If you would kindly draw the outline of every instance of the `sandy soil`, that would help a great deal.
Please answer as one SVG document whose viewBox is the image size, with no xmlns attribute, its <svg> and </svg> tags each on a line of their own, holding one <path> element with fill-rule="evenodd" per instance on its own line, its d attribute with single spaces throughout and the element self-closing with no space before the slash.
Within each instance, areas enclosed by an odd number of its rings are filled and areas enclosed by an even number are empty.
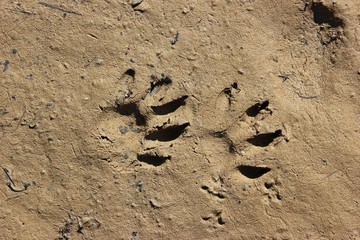
<svg viewBox="0 0 360 240">
<path fill-rule="evenodd" d="M 0 1 L 0 41 L 2 45 L 0 53 L 0 167 L 0 239 L 132 239 L 360 239 L 360 106 L 360 2 L 356 0 L 313 1 L 287 0 L 213 0 L 209 1 L 113 0 L 75 0 L 17 1 Z"/>
</svg>

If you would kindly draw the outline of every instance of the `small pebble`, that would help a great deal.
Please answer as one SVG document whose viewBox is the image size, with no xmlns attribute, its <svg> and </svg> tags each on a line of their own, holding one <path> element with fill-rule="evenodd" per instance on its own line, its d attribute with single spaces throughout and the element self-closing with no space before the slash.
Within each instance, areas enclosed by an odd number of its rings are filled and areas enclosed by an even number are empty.
<svg viewBox="0 0 360 240">
<path fill-rule="evenodd" d="M 185 7 L 182 12 L 184 14 L 188 14 L 190 11 L 190 9 L 186 7 Z"/>
<path fill-rule="evenodd" d="M 149 5 L 144 2 L 145 3 L 143 3 L 133 6 L 133 8 L 135 11 L 144 12 L 145 12 L 149 9 Z"/>
<path fill-rule="evenodd" d="M 30 74 L 26 76 L 27 81 L 28 80 L 32 80 L 33 79 L 33 75 L 31 74 Z"/>
<path fill-rule="evenodd" d="M 119 130 L 121 134 L 125 134 L 129 132 L 129 128 L 125 126 L 126 127 L 120 127 Z"/>
<path fill-rule="evenodd" d="M 46 107 L 50 109 L 54 109 L 55 107 L 55 103 L 50 101 L 51 102 L 46 103 Z"/>
<path fill-rule="evenodd" d="M 132 7 L 136 7 L 137 5 L 141 4 L 143 0 L 132 0 L 132 4 L 131 2 Z"/>
<path fill-rule="evenodd" d="M 95 63 L 98 65 L 102 65 L 104 61 L 103 59 L 96 59 Z"/>
<path fill-rule="evenodd" d="M 152 199 L 149 201 L 150 206 L 153 208 L 160 208 L 161 206 L 156 200 Z"/>
<path fill-rule="evenodd" d="M 244 75 L 244 71 L 242 69 L 238 69 L 238 73 L 242 75 Z"/>
<path fill-rule="evenodd" d="M 23 182 L 23 185 L 25 189 L 26 190 L 31 184 L 27 182 Z"/>
<path fill-rule="evenodd" d="M 63 65 L 65 69 L 68 69 L 69 68 L 69 64 L 65 62 L 64 61 Z"/>
<path fill-rule="evenodd" d="M 242 190 L 245 191 L 248 189 L 248 185 L 244 184 L 246 185 L 242 185 Z"/>
</svg>

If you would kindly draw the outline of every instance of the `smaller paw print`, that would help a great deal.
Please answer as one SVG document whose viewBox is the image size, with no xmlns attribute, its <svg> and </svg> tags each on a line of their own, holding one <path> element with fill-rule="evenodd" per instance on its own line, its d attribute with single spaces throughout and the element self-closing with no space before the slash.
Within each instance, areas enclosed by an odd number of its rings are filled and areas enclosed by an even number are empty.
<svg viewBox="0 0 360 240">
<path fill-rule="evenodd" d="M 214 228 L 217 228 L 222 226 L 226 224 L 225 223 L 224 219 L 222 215 L 222 210 L 215 210 L 210 213 L 210 214 L 202 216 L 202 219 L 203 223 L 208 225 Z"/>
<path fill-rule="evenodd" d="M 270 179 L 266 181 L 265 180 L 263 191 L 263 193 L 266 198 L 265 200 L 267 201 L 276 202 L 281 202 L 282 200 L 282 196 L 280 192 L 281 181 L 278 177 L 277 179 Z"/>
</svg>

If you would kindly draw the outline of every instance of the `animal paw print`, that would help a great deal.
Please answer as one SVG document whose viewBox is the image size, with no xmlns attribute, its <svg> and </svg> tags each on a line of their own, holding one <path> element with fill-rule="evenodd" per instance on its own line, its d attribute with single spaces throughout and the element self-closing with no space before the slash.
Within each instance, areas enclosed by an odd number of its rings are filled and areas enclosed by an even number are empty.
<svg viewBox="0 0 360 240">
<path fill-rule="evenodd" d="M 110 112 L 111 117 L 106 120 L 101 122 L 99 128 L 101 137 L 111 143 L 110 151 L 108 159 L 117 156 L 122 155 L 124 159 L 133 159 L 132 164 L 139 165 L 146 167 L 158 167 L 170 160 L 175 152 L 173 148 L 175 144 L 181 142 L 181 136 L 184 135 L 190 126 L 189 118 L 191 114 L 183 107 L 186 103 L 189 95 L 184 95 L 177 91 L 170 88 L 173 83 L 170 77 L 163 75 L 159 77 L 152 75 L 150 85 L 143 93 L 134 93 L 135 70 L 129 69 L 124 74 L 126 89 L 121 89 L 117 95 L 114 106 L 108 108 L 106 112 Z"/>
<path fill-rule="evenodd" d="M 214 210 L 213 212 L 207 215 L 202 216 L 202 219 L 205 224 L 209 224 L 207 225 L 214 227 L 212 228 L 217 228 L 224 225 L 225 223 L 224 219 L 222 215 L 222 210 Z"/>
<path fill-rule="evenodd" d="M 282 201 L 282 196 L 280 192 L 280 190 L 281 182 L 279 178 L 275 178 L 277 179 L 270 179 L 266 181 L 265 180 L 263 191 L 263 193 L 266 198 L 265 200 L 267 201 L 278 202 Z"/>
<path fill-rule="evenodd" d="M 234 112 L 239 111 L 235 103 L 240 101 L 239 91 L 234 83 L 232 86 L 223 90 L 216 101 L 216 106 L 228 106 L 231 118 L 227 125 L 219 130 L 209 130 L 209 134 L 213 136 L 216 142 L 221 141 L 222 146 L 227 147 L 226 151 L 229 153 L 227 161 L 219 160 L 215 158 L 211 158 L 210 162 L 217 162 L 226 163 L 221 171 L 224 173 L 226 186 L 235 186 L 227 189 L 226 195 L 231 197 L 230 192 L 241 193 L 242 197 L 254 194 L 258 194 L 262 188 L 261 192 L 266 197 L 266 201 L 270 200 L 278 203 L 281 199 L 278 184 L 267 181 L 263 188 L 258 187 L 259 183 L 263 185 L 265 180 L 269 177 L 273 176 L 272 171 L 280 168 L 276 159 L 272 157 L 267 157 L 268 153 L 275 152 L 275 147 L 284 141 L 288 142 L 287 133 L 287 128 L 274 117 L 276 110 L 271 105 L 269 100 L 260 101 L 246 108 L 234 116 Z M 202 186 L 202 190 L 215 197 L 224 193 L 219 186 L 219 184 L 211 185 L 207 184 Z M 237 194 L 233 194 L 233 199 L 238 200 Z M 218 126 L 214 129 L 219 129 Z"/>
</svg>

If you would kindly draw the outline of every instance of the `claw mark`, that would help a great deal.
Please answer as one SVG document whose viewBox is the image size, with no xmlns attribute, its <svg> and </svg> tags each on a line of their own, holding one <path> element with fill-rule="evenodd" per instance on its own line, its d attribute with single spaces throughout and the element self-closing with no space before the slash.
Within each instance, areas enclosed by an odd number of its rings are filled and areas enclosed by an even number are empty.
<svg viewBox="0 0 360 240">
<path fill-rule="evenodd" d="M 248 178 L 253 179 L 254 179 L 258 178 L 267 173 L 270 171 L 271 171 L 271 169 L 267 167 L 260 167 L 252 166 L 242 165 L 238 167 L 239 172 Z"/>
<path fill-rule="evenodd" d="M 280 130 L 276 130 L 275 132 L 265 133 L 256 135 L 251 138 L 247 139 L 247 142 L 251 143 L 252 145 L 261 147 L 265 147 L 272 143 L 276 138 L 282 135 L 282 131 Z"/>
<path fill-rule="evenodd" d="M 136 121 L 136 125 L 141 126 L 147 125 L 146 124 L 146 119 L 141 113 L 137 104 L 132 102 L 133 103 L 122 104 L 118 101 L 116 101 L 116 107 L 115 111 L 123 115 L 127 116 L 134 115 Z"/>
<path fill-rule="evenodd" d="M 184 105 L 185 105 L 185 100 L 189 97 L 185 95 L 177 99 L 171 101 L 162 105 L 158 106 L 152 106 L 151 108 L 154 112 L 155 114 L 160 115 L 165 115 L 175 111 L 180 107 Z"/>
<path fill-rule="evenodd" d="M 170 141 L 174 140 L 180 136 L 190 124 L 191 123 L 183 123 L 185 124 L 171 126 L 164 128 L 161 127 L 156 130 L 151 132 L 147 135 L 145 137 L 146 140 L 150 140 L 155 141 L 155 140 L 162 141 Z"/>
<path fill-rule="evenodd" d="M 269 101 L 267 100 L 261 103 L 257 103 L 246 110 L 246 114 L 251 117 L 253 117 L 257 116 L 260 112 L 262 110 L 268 110 L 272 115 L 272 111 L 268 109 L 269 103 Z"/>
<path fill-rule="evenodd" d="M 170 160 L 171 158 L 171 156 L 167 156 L 167 157 L 155 155 L 147 154 L 139 154 L 137 157 L 138 161 L 146 163 L 150 165 L 152 165 L 156 167 L 161 165 L 167 161 L 165 160 Z"/>
</svg>

